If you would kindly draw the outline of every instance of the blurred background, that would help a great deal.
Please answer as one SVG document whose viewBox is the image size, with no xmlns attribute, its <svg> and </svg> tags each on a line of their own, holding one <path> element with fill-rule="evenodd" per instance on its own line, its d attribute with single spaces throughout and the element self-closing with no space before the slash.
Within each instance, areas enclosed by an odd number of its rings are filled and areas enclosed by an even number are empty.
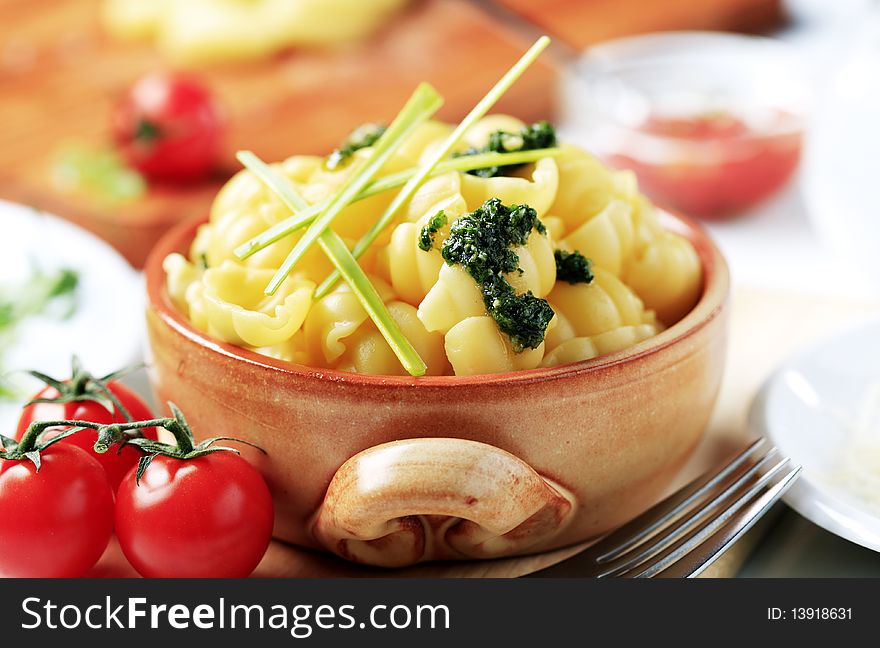
<svg viewBox="0 0 880 648">
<path fill-rule="evenodd" d="M 790 347 L 880 305 L 880 226 L 875 189 L 880 121 L 880 7 L 867 0 L 279 0 L 0 0 L 0 367 L 34 366 L 64 374 L 46 340 L 61 337 L 83 353 L 96 374 L 142 356 L 140 268 L 156 240 L 177 222 L 206 213 L 218 188 L 239 168 L 232 154 L 246 148 L 271 161 L 299 153 L 327 154 L 361 123 L 389 121 L 419 81 L 429 81 L 447 98 L 439 117 L 459 120 L 540 33 L 554 37 L 552 49 L 515 84 L 495 109 L 527 120 L 550 119 L 565 138 L 587 147 L 610 165 L 634 170 L 641 188 L 659 205 L 704 221 L 728 259 L 735 286 L 731 369 L 712 429 L 743 435 L 748 404 L 758 387 Z M 791 515 L 744 572 L 755 575 L 880 574 L 876 555 L 832 536 Z M 56 319 L 71 316 L 62 300 L 72 289 L 69 275 L 51 270 L 78 266 L 81 293 L 115 294 L 113 308 L 83 300 L 79 306 L 105 323 L 100 334 L 84 319 L 76 332 L 31 320 L 26 330 L 12 331 L 12 323 L 43 310 Z M 853 560 L 811 572 L 817 552 Z M 23 305 L 12 298 L 24 285 L 31 296 Z M 0 421 L 5 386 L 0 379 Z"/>
<path fill-rule="evenodd" d="M 141 266 L 152 242 L 172 223 L 205 212 L 217 187 L 238 168 L 232 153 L 249 148 L 265 159 L 280 160 L 294 153 L 327 154 L 360 122 L 389 120 L 421 79 L 434 84 L 447 100 L 439 116 L 447 120 L 460 119 L 540 32 L 554 36 L 557 46 L 513 87 L 497 108 L 526 120 L 559 119 L 565 111 L 566 79 L 584 48 L 607 39 L 660 30 L 716 30 L 766 32 L 783 28 L 790 19 L 780 0 L 612 0 L 555 0 L 539 3 L 517 0 L 264 0 L 245 2 L 226 0 L 0 0 L 0 198 L 23 202 L 69 218 L 114 244 L 134 266 Z M 126 169 L 124 134 L 126 115 L 122 104 L 133 85 L 147 74 L 184 70 L 188 82 L 204 88 L 222 116 L 217 156 L 208 173 L 194 173 L 188 182 L 166 182 L 155 169 Z M 157 118 L 184 123 L 187 99 L 182 98 Z M 577 126 L 586 118 L 580 101 L 568 115 Z M 197 119 L 193 129 L 212 127 Z"/>
<path fill-rule="evenodd" d="M 506 95 L 497 108 L 526 120 L 552 119 L 566 136 L 590 148 L 611 164 L 636 170 L 641 186 L 658 204 L 718 223 L 714 230 L 745 280 L 773 281 L 797 289 L 826 288 L 862 293 L 880 281 L 871 253 L 877 239 L 862 235 L 874 220 L 859 192 L 869 186 L 870 132 L 878 96 L 875 10 L 870 0 L 651 0 L 307 0 L 0 0 L 0 198 L 24 203 L 71 220 L 113 244 L 134 267 L 141 267 L 153 242 L 174 223 L 206 211 L 218 187 L 237 169 L 233 151 L 249 148 L 267 160 L 280 160 L 294 153 L 328 153 L 359 123 L 390 119 L 418 81 L 430 81 L 447 99 L 439 117 L 458 120 L 539 33 L 554 36 L 554 47 Z M 837 250 L 841 273 L 814 273 L 806 283 L 799 269 L 820 251 Z M 145 153 L 155 135 L 138 119 L 145 111 L 178 139 Z M 798 169 L 821 183 L 805 182 L 802 193 L 790 182 Z M 864 164 L 841 166 L 858 155 L 866 155 Z"/>
</svg>

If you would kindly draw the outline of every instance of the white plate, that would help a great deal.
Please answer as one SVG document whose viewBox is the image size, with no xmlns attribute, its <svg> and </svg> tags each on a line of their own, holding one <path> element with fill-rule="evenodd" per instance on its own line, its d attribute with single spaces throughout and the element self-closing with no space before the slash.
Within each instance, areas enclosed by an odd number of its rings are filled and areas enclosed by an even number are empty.
<svg viewBox="0 0 880 648">
<path fill-rule="evenodd" d="M 12 347 L 2 354 L 1 372 L 35 369 L 54 377 L 65 378 L 69 375 L 71 354 L 77 354 L 86 368 L 96 375 L 102 375 L 141 361 L 144 335 L 144 292 L 141 276 L 110 246 L 84 230 L 61 219 L 38 212 L 26 206 L 0 201 L 0 283 L 13 285 L 27 279 L 35 266 L 45 270 L 68 268 L 78 271 L 77 309 L 70 319 L 60 321 L 49 317 L 31 317 L 20 325 Z M 22 402 L 0 400 L 0 433 L 10 436 L 13 431 Z M 14 379 L 33 392 L 40 388 L 40 382 L 14 374 Z"/>
<path fill-rule="evenodd" d="M 880 320 L 871 320 L 841 331 L 788 359 L 765 386 L 752 409 L 751 422 L 757 433 L 766 435 L 781 451 L 804 468 L 802 475 L 784 497 L 784 501 L 809 520 L 835 534 L 876 551 L 880 551 Z"/>
</svg>

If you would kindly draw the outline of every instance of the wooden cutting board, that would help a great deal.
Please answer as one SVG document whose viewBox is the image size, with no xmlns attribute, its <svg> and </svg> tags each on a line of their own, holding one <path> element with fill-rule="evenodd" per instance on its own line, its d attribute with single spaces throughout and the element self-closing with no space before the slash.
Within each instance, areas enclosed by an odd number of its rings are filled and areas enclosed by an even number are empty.
<svg viewBox="0 0 880 648">
<path fill-rule="evenodd" d="M 494 0 L 497 4 L 514 12 L 540 28 L 563 40 L 574 50 L 580 50 L 599 41 L 632 34 L 671 30 L 719 30 L 753 32 L 765 32 L 779 26 L 785 19 L 782 0 L 540 0 Z"/>
<path fill-rule="evenodd" d="M 733 295 L 727 365 L 717 405 L 703 441 L 674 484 L 672 490 L 719 464 L 726 458 L 744 447 L 752 437 L 748 424 L 748 413 L 754 397 L 769 376 L 789 354 L 838 328 L 857 319 L 880 313 L 880 304 L 806 295 L 797 295 L 753 289 L 741 289 Z M 304 550 L 274 541 L 254 575 L 258 577 L 392 576 L 399 577 L 518 577 L 553 565 L 585 548 L 585 544 L 539 555 L 491 561 L 429 564 L 401 570 L 389 570 L 360 567 L 331 556 Z M 733 577 L 770 525 L 760 523 L 702 575 L 713 577 Z M 114 542 L 93 572 L 94 576 L 115 577 L 136 576 Z M 577 572 L 567 571 L 553 575 L 577 577 Z"/>
<path fill-rule="evenodd" d="M 109 116 L 114 101 L 138 76 L 166 66 L 150 44 L 123 44 L 112 41 L 102 31 L 97 18 L 99 0 L 0 0 L 0 198 L 15 200 L 65 216 L 113 243 L 136 266 L 141 266 L 154 240 L 174 222 L 206 211 L 217 188 L 237 167 L 232 154 L 239 149 L 252 149 L 267 160 L 279 160 L 295 153 L 328 153 L 356 126 L 365 121 L 389 121 L 421 80 L 434 84 L 447 100 L 438 117 L 450 120 L 461 118 L 530 44 L 528 38 L 500 25 L 477 8 L 462 0 L 430 0 L 414 2 L 366 42 L 341 48 L 297 50 L 266 61 L 201 68 L 198 73 L 220 98 L 229 117 L 223 168 L 214 180 L 193 186 L 153 186 L 146 197 L 130 205 L 110 207 L 98 205 L 94 200 L 60 193 L 49 184 L 48 162 L 60 143 L 73 139 L 94 143 L 107 141 Z M 547 59 L 532 67 L 499 103 L 497 108 L 530 120 L 553 116 L 555 74 Z"/>
</svg>

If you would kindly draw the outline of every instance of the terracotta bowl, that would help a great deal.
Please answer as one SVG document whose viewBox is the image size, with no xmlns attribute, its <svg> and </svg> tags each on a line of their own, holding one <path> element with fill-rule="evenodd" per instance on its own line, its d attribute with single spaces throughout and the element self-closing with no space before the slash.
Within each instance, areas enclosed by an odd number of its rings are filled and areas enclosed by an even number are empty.
<svg viewBox="0 0 880 648">
<path fill-rule="evenodd" d="M 724 366 L 729 278 L 725 261 L 704 231 L 690 220 L 664 213 L 665 225 L 687 236 L 698 250 L 704 273 L 704 291 L 698 304 L 684 319 L 655 337 L 617 354 L 559 367 L 473 377 L 383 377 L 324 370 L 277 361 L 210 338 L 190 325 L 174 308 L 166 293 L 162 261 L 168 253 L 186 251 L 200 222 L 188 222 L 165 235 L 146 264 L 151 381 L 161 403 L 171 399 L 185 411 L 198 436 L 232 435 L 260 445 L 269 454 L 245 453 L 262 471 L 274 495 L 276 510 L 275 536 L 287 542 L 330 551 L 355 561 L 388 566 L 401 566 L 432 559 L 484 558 L 535 552 L 575 543 L 606 532 L 637 514 L 660 496 L 699 441 L 716 397 Z"/>
</svg>

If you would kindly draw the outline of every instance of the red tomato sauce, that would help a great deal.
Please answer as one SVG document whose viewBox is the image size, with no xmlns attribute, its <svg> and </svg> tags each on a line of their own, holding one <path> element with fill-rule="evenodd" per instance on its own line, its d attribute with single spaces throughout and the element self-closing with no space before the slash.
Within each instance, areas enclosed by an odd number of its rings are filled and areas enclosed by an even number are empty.
<svg viewBox="0 0 880 648">
<path fill-rule="evenodd" d="M 793 175 L 801 156 L 802 134 L 799 130 L 786 129 L 782 132 L 763 133 L 752 129 L 746 122 L 726 112 L 719 112 L 688 118 L 667 118 L 654 116 L 645 121 L 639 129 L 642 133 L 662 137 L 673 150 L 680 142 L 681 150 L 662 162 L 650 161 L 622 152 L 609 157 L 614 166 L 631 169 L 636 173 L 642 190 L 659 205 L 676 209 L 688 215 L 711 219 L 728 217 L 758 204 L 778 191 Z M 779 111 L 777 117 L 780 124 L 793 121 L 793 115 Z"/>
</svg>

